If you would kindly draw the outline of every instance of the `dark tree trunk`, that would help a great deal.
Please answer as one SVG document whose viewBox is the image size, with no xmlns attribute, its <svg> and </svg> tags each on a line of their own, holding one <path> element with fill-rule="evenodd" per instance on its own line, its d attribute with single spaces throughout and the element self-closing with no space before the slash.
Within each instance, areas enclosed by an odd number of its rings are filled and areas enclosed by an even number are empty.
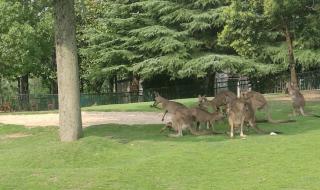
<svg viewBox="0 0 320 190">
<path fill-rule="evenodd" d="M 292 35 L 291 34 L 289 30 L 288 25 L 285 21 L 284 24 L 284 33 L 285 35 L 288 48 L 288 59 L 290 70 L 290 80 L 294 87 L 298 87 L 298 82 L 296 70 L 296 66 L 294 58 L 293 47 L 292 43 L 293 43 Z"/>
<path fill-rule="evenodd" d="M 82 136 L 82 123 L 80 105 L 79 73 L 79 69 L 77 53 L 76 40 L 75 23 L 74 0 L 54 0 L 55 26 L 55 45 L 56 49 L 57 71 L 59 98 L 59 115 L 60 137 L 61 141 L 74 141 Z"/>
<path fill-rule="evenodd" d="M 214 87 L 215 81 L 215 73 L 210 73 L 212 72 L 208 73 L 207 78 L 207 92 L 208 94 L 206 95 L 215 95 L 215 85 Z"/>
<path fill-rule="evenodd" d="M 50 94 L 58 94 L 58 84 L 56 79 L 51 79 L 50 84 Z M 56 54 L 55 52 L 56 50 L 54 47 L 54 51 L 52 55 L 52 68 L 53 72 L 57 72 Z"/>
<path fill-rule="evenodd" d="M 117 75 L 115 75 L 114 78 L 114 92 L 115 92 L 119 91 L 116 89 L 118 89 L 117 82 Z"/>
<path fill-rule="evenodd" d="M 29 94 L 29 85 L 28 83 L 29 75 L 27 74 L 19 78 L 20 83 L 19 90 L 19 94 Z"/>
<path fill-rule="evenodd" d="M 58 85 L 56 80 L 52 80 L 50 86 L 50 94 L 58 94 Z"/>
<path fill-rule="evenodd" d="M 109 87 L 108 92 L 112 92 L 110 93 L 114 92 L 114 77 L 110 77 L 112 78 L 109 78 Z"/>
<path fill-rule="evenodd" d="M 26 74 L 19 78 L 18 84 L 19 90 L 20 105 L 23 110 L 29 110 L 29 85 L 28 81 L 29 79 L 29 74 Z"/>
</svg>

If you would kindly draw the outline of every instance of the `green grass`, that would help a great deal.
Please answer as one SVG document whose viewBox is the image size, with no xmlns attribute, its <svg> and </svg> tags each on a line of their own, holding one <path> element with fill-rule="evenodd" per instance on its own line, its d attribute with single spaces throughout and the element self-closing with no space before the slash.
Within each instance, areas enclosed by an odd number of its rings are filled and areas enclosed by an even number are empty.
<svg viewBox="0 0 320 190">
<path fill-rule="evenodd" d="M 197 137 L 188 134 L 178 139 L 166 137 L 169 132 L 162 134 L 158 133 L 162 125 L 108 125 L 94 126 L 84 129 L 84 137 L 77 142 L 67 143 L 59 142 L 57 128 L 53 127 L 28 129 L 21 126 L 7 125 L 0 125 L 0 189 L 30 189 L 34 190 L 51 189 L 108 189 L 112 190 L 121 189 L 172 189 L 176 190 L 197 189 L 209 189 L 226 190 L 241 189 L 245 190 L 276 189 L 291 190 L 295 189 L 316 190 L 320 187 L 320 140 L 320 119 L 312 117 L 298 117 L 297 122 L 276 125 L 263 123 L 258 126 L 269 131 L 279 131 L 284 134 L 276 136 L 259 135 L 249 130 L 247 140 L 241 140 L 237 135 L 235 139 L 229 139 L 226 135 L 204 136 Z M 272 106 L 275 118 L 286 118 L 289 111 L 289 104 L 276 102 Z M 27 137 L 11 139 L 6 137 L 7 134 L 22 133 L 32 135 Z M 320 103 L 313 103 L 307 110 L 319 114 Z M 222 132 L 227 129 L 226 123 L 222 122 L 215 127 Z"/>
<path fill-rule="evenodd" d="M 136 103 L 122 104 L 118 104 L 104 105 L 85 107 L 81 109 L 84 111 L 94 111 L 109 112 L 113 111 L 118 112 L 125 112 L 123 111 L 132 112 L 137 112 L 135 111 L 142 112 L 162 112 L 160 111 L 162 110 L 151 107 L 150 106 L 155 102 L 144 102 L 140 103 Z M 193 106 L 197 105 L 198 98 L 190 98 L 188 99 L 180 99 L 174 100 L 189 106 Z"/>
<path fill-rule="evenodd" d="M 0 115 L 30 115 L 41 114 L 45 114 L 58 113 L 58 110 L 52 110 L 48 111 L 27 111 L 11 112 L 0 112 Z"/>
<path fill-rule="evenodd" d="M 84 111 L 88 111 L 107 112 L 125 112 L 123 111 L 130 112 L 162 112 L 162 110 L 151 107 L 150 106 L 155 102 L 141 102 L 139 103 L 118 104 L 103 105 L 86 107 L 81 108 L 83 112 Z M 0 115 L 10 115 L 8 114 L 18 115 L 29 114 L 27 115 L 38 114 L 58 113 L 58 110 L 51 110 L 49 111 L 34 111 L 14 112 L 0 112 Z M 198 101 L 197 98 L 191 98 L 187 99 L 180 99 L 174 100 L 180 102 L 190 107 L 191 106 L 196 106 Z"/>
</svg>

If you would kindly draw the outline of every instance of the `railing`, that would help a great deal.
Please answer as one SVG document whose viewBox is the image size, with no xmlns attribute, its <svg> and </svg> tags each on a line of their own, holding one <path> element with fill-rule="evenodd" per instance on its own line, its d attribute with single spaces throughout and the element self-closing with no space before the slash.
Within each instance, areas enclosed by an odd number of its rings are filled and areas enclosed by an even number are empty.
<svg viewBox="0 0 320 190">
<path fill-rule="evenodd" d="M 214 87 L 210 88 L 206 85 L 183 85 L 168 87 L 144 89 L 144 91 L 131 93 L 130 92 L 95 94 L 81 94 L 80 101 L 81 108 L 82 107 L 97 105 L 118 104 L 151 101 L 154 99 L 154 91 L 158 92 L 163 96 L 169 99 L 190 98 L 197 97 L 199 94 L 204 95 L 213 96 L 221 90 L 227 89 L 237 93 L 239 89 L 246 89 L 251 88 L 254 90 L 264 93 L 276 93 L 283 92 L 285 87 L 285 83 L 289 77 L 287 74 L 275 77 L 271 77 L 263 79 L 259 79 L 260 81 L 251 80 L 250 82 L 248 78 L 221 78 L 217 81 L 215 81 Z M 0 110 L 8 111 L 8 104 L 10 108 L 9 111 L 41 111 L 58 109 L 58 95 L 54 94 L 47 95 L 18 95 L 14 97 L 6 98 L 0 97 Z M 314 71 L 312 72 L 302 73 L 298 74 L 299 80 L 299 85 L 301 90 L 311 90 L 320 89 L 320 71 Z"/>
</svg>

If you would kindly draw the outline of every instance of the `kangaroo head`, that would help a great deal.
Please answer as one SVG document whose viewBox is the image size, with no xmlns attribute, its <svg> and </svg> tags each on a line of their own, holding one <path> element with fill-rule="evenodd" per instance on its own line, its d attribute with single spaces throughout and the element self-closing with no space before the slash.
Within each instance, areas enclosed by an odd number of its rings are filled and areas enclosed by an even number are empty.
<svg viewBox="0 0 320 190">
<path fill-rule="evenodd" d="M 285 93 L 292 95 L 294 92 L 294 90 L 298 90 L 297 89 L 292 82 L 286 82 Z"/>
<path fill-rule="evenodd" d="M 204 96 L 198 95 L 198 106 L 201 108 L 208 108 L 208 100 L 204 94 Z"/>
<path fill-rule="evenodd" d="M 162 103 L 166 101 L 166 99 L 161 96 L 160 95 L 158 92 L 154 92 L 155 96 L 155 101 L 153 105 L 152 106 L 154 107 L 158 105 L 160 103 Z"/>
<path fill-rule="evenodd" d="M 157 92 L 155 91 L 153 92 L 156 98 L 157 97 L 161 95 Z"/>
<path fill-rule="evenodd" d="M 214 112 L 218 111 L 218 107 L 217 106 L 216 101 L 215 99 L 211 100 L 209 100 L 204 96 L 200 96 L 199 94 L 198 99 L 198 104 L 199 108 L 204 109 L 209 109 L 210 107 L 212 108 Z"/>
<path fill-rule="evenodd" d="M 205 95 L 204 96 L 198 95 L 198 101 L 199 103 L 207 101 L 207 99 Z"/>
</svg>

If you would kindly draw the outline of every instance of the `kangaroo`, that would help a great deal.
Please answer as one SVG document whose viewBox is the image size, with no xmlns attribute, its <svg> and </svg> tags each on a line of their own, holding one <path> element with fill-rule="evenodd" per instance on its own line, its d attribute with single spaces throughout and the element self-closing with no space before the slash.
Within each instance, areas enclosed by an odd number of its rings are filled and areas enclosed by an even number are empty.
<svg viewBox="0 0 320 190">
<path fill-rule="evenodd" d="M 228 100 L 227 108 L 228 120 L 230 127 L 230 137 L 233 138 L 234 136 L 234 128 L 241 126 L 240 127 L 240 136 L 242 137 L 246 137 L 246 136 L 243 132 L 243 127 L 245 119 L 245 114 L 248 109 L 247 105 L 246 107 L 246 102 L 238 98 L 233 100 Z"/>
<path fill-rule="evenodd" d="M 155 94 L 155 101 L 153 105 L 151 105 L 151 107 L 155 107 L 159 104 L 161 104 L 163 109 L 165 110 L 163 117 L 162 116 L 162 121 L 164 121 L 164 119 L 167 113 L 173 113 L 179 108 L 187 108 L 186 106 L 180 103 L 168 100 L 161 96 L 160 95 L 158 92 L 154 92 Z"/>
<path fill-rule="evenodd" d="M 246 100 L 242 98 L 238 98 L 233 100 L 228 100 L 227 108 L 228 118 L 229 124 L 231 128 L 231 123 L 233 123 L 233 127 L 239 125 L 240 120 L 241 122 L 242 117 L 244 117 L 244 123 L 246 123 L 258 133 L 268 134 L 270 132 L 268 132 L 257 127 L 256 123 L 256 119 L 254 110 L 250 102 L 244 101 Z M 275 133 L 279 133 L 281 132 L 277 132 Z M 245 137 L 245 136 L 246 135 L 242 136 Z"/>
<path fill-rule="evenodd" d="M 255 112 L 258 110 L 265 110 L 267 119 L 268 122 L 273 123 L 281 123 L 294 122 L 294 120 L 273 120 L 271 117 L 270 111 L 269 109 L 269 105 L 267 101 L 264 96 L 260 93 L 255 91 L 247 91 L 241 93 L 241 97 L 244 98 L 245 101 L 250 103 L 253 110 Z"/>
<path fill-rule="evenodd" d="M 11 104 L 9 102 L 5 102 L 1 107 L 0 105 L 0 110 L 4 112 L 11 112 L 12 110 Z"/>
<path fill-rule="evenodd" d="M 190 109 L 189 110 L 190 114 L 192 115 L 197 123 L 197 129 L 199 129 L 199 124 L 202 123 L 206 123 L 207 125 L 207 129 L 211 128 L 214 132 L 214 125 L 213 125 L 215 122 L 224 118 L 224 115 L 220 112 L 211 113 L 207 111 L 200 108 L 192 108 Z"/>
<path fill-rule="evenodd" d="M 179 137 L 183 136 L 183 132 L 184 130 L 188 130 L 194 135 L 206 135 L 213 134 L 213 132 L 211 131 L 196 131 L 192 126 L 195 120 L 193 116 L 189 114 L 189 111 L 185 109 L 181 108 L 183 109 L 178 109 L 173 113 L 172 118 L 172 122 L 167 123 L 165 127 L 162 130 L 162 131 L 167 128 L 168 128 L 172 129 L 178 133 L 174 134 L 170 134 L 169 137 Z"/>
<path fill-rule="evenodd" d="M 215 111 L 219 109 L 224 106 L 226 106 L 227 102 L 226 98 L 228 97 L 228 98 L 232 100 L 237 98 L 236 94 L 228 90 L 224 90 L 217 93 L 214 99 L 210 100 L 209 100 L 204 96 L 199 95 L 198 98 L 199 103 L 199 107 L 203 107 L 207 109 L 210 107 Z"/>
<path fill-rule="evenodd" d="M 199 127 L 200 123 L 206 123 L 207 127 L 207 129 L 211 128 L 213 132 L 214 130 L 214 125 L 213 125 L 215 122 L 220 120 L 224 118 L 224 116 L 223 114 L 219 112 L 213 113 L 208 112 L 199 108 L 190 108 L 188 109 L 182 108 L 175 110 L 184 114 L 185 115 L 192 116 L 193 123 L 194 122 L 196 122 L 197 126 L 197 130 L 199 130 Z M 167 128 L 172 128 L 172 123 L 169 122 L 161 131 L 162 131 Z"/>
<path fill-rule="evenodd" d="M 306 114 L 304 109 L 305 105 L 305 99 L 303 95 L 299 90 L 298 88 L 295 88 L 293 84 L 288 82 L 286 84 L 286 89 L 291 97 L 292 101 L 293 111 L 293 115 L 296 116 L 296 114 L 302 115 L 305 116 L 309 116 L 320 117 L 319 115 L 311 114 L 307 113 Z"/>
</svg>

